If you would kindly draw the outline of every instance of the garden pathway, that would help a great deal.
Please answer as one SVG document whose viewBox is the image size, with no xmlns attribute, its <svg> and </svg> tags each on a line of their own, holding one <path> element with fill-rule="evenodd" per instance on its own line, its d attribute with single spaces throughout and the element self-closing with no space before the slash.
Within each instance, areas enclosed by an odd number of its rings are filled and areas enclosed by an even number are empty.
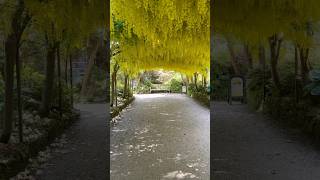
<svg viewBox="0 0 320 180">
<path fill-rule="evenodd" d="M 75 107 L 81 111 L 80 120 L 75 122 L 75 123 L 71 128 L 66 131 L 65 136 L 67 140 L 67 144 L 58 152 L 52 155 L 53 158 L 48 161 L 45 167 L 36 178 L 40 180 L 100 180 L 107 179 L 106 175 L 107 171 L 107 120 L 109 112 L 107 104 L 82 104 Z"/>
<path fill-rule="evenodd" d="M 210 112 L 209 108 L 201 106 L 191 98 L 185 95 L 173 94 L 150 94 L 148 95 L 136 95 L 135 100 L 132 104 L 123 114 L 116 125 L 111 130 L 111 180 L 155 180 L 178 179 L 194 179 L 209 180 L 210 137 Z"/>
<path fill-rule="evenodd" d="M 213 148 L 212 162 L 214 173 L 212 176 L 214 180 L 306 180 L 320 180 L 320 151 L 297 131 L 293 130 L 283 129 L 267 118 L 264 115 L 252 112 L 246 105 L 229 105 L 225 103 L 215 102 L 211 104 L 212 131 L 213 135 L 211 141 Z"/>
</svg>

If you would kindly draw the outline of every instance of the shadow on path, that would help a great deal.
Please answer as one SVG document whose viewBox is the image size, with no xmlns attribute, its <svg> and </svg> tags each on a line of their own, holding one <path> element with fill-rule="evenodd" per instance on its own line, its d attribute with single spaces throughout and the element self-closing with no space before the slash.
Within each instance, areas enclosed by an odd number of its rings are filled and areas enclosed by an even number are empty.
<svg viewBox="0 0 320 180">
<path fill-rule="evenodd" d="M 320 153 L 307 143 L 301 143 L 301 136 L 293 133 L 289 134 L 287 130 L 281 129 L 261 114 L 254 113 L 248 109 L 246 105 L 229 105 L 225 103 L 217 102 L 211 102 L 212 133 L 214 138 L 210 140 L 214 147 L 212 160 L 214 171 L 213 179 L 216 180 L 305 180 L 320 180 Z"/>
<path fill-rule="evenodd" d="M 111 180 L 155 180 L 178 179 L 194 179 L 209 180 L 210 137 L 210 110 L 200 105 L 192 99 L 185 95 L 173 94 L 151 94 L 149 95 L 136 95 L 135 101 L 123 114 L 120 121 L 111 130 Z"/>
<path fill-rule="evenodd" d="M 45 167 L 42 172 L 37 178 L 43 180 L 87 180 L 94 179 L 101 180 L 106 179 L 107 165 L 107 147 L 106 143 L 107 137 L 107 116 L 109 116 L 109 110 L 106 104 L 82 104 L 75 107 L 80 110 L 80 120 L 75 122 L 73 126 L 67 130 L 65 134 L 68 142 L 63 148 L 63 153 L 52 154 L 53 158 L 47 162 Z"/>
</svg>

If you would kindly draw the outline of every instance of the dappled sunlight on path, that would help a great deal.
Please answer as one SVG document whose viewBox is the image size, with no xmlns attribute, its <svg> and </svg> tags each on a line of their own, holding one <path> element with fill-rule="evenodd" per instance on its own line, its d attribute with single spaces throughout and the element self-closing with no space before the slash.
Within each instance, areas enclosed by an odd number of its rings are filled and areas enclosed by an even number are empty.
<svg viewBox="0 0 320 180">
<path fill-rule="evenodd" d="M 209 180 L 210 134 L 210 114 L 209 109 L 200 105 L 186 95 L 172 94 L 149 94 L 147 95 L 135 95 L 136 99 L 132 105 L 131 110 L 124 112 L 118 123 L 111 129 L 111 180 L 117 180 L 164 179 L 196 179 Z"/>
</svg>

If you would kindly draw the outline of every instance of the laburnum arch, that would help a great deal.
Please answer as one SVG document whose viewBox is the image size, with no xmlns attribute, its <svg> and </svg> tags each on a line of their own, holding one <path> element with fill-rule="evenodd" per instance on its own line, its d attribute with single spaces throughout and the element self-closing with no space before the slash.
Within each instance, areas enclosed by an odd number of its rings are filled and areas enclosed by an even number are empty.
<svg viewBox="0 0 320 180">
<path fill-rule="evenodd" d="M 113 60 L 120 64 L 122 69 L 132 73 L 138 72 L 140 70 L 159 69 L 174 70 L 185 74 L 190 75 L 196 72 L 200 73 L 206 76 L 210 65 L 210 7 L 209 0 L 147 0 L 143 1 L 129 0 L 111 0 L 111 22 L 119 21 L 123 22 L 123 30 L 116 37 L 117 27 L 115 22 L 111 27 L 112 37 L 111 41 L 118 41 L 120 53 L 113 57 Z"/>
<path fill-rule="evenodd" d="M 320 1 L 314 0 L 251 0 L 238 1 L 234 0 L 214 0 L 214 7 L 213 15 L 214 19 L 213 24 L 215 33 L 227 36 L 231 34 L 238 39 L 249 42 L 253 44 L 264 43 L 269 39 L 267 38 L 273 35 L 273 34 L 280 33 L 284 34 L 288 40 L 292 40 L 305 46 L 310 46 L 312 39 L 307 32 L 307 24 L 317 23 L 320 18 Z"/>
</svg>

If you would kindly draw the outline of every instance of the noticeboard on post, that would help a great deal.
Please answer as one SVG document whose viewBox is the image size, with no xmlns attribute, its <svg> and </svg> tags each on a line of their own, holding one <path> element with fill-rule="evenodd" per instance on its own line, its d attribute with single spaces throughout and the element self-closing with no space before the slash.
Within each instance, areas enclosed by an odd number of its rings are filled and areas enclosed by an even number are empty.
<svg viewBox="0 0 320 180">
<path fill-rule="evenodd" d="M 231 80 L 230 84 L 231 90 L 231 97 L 244 97 L 244 79 L 241 77 L 232 77 Z"/>
</svg>

